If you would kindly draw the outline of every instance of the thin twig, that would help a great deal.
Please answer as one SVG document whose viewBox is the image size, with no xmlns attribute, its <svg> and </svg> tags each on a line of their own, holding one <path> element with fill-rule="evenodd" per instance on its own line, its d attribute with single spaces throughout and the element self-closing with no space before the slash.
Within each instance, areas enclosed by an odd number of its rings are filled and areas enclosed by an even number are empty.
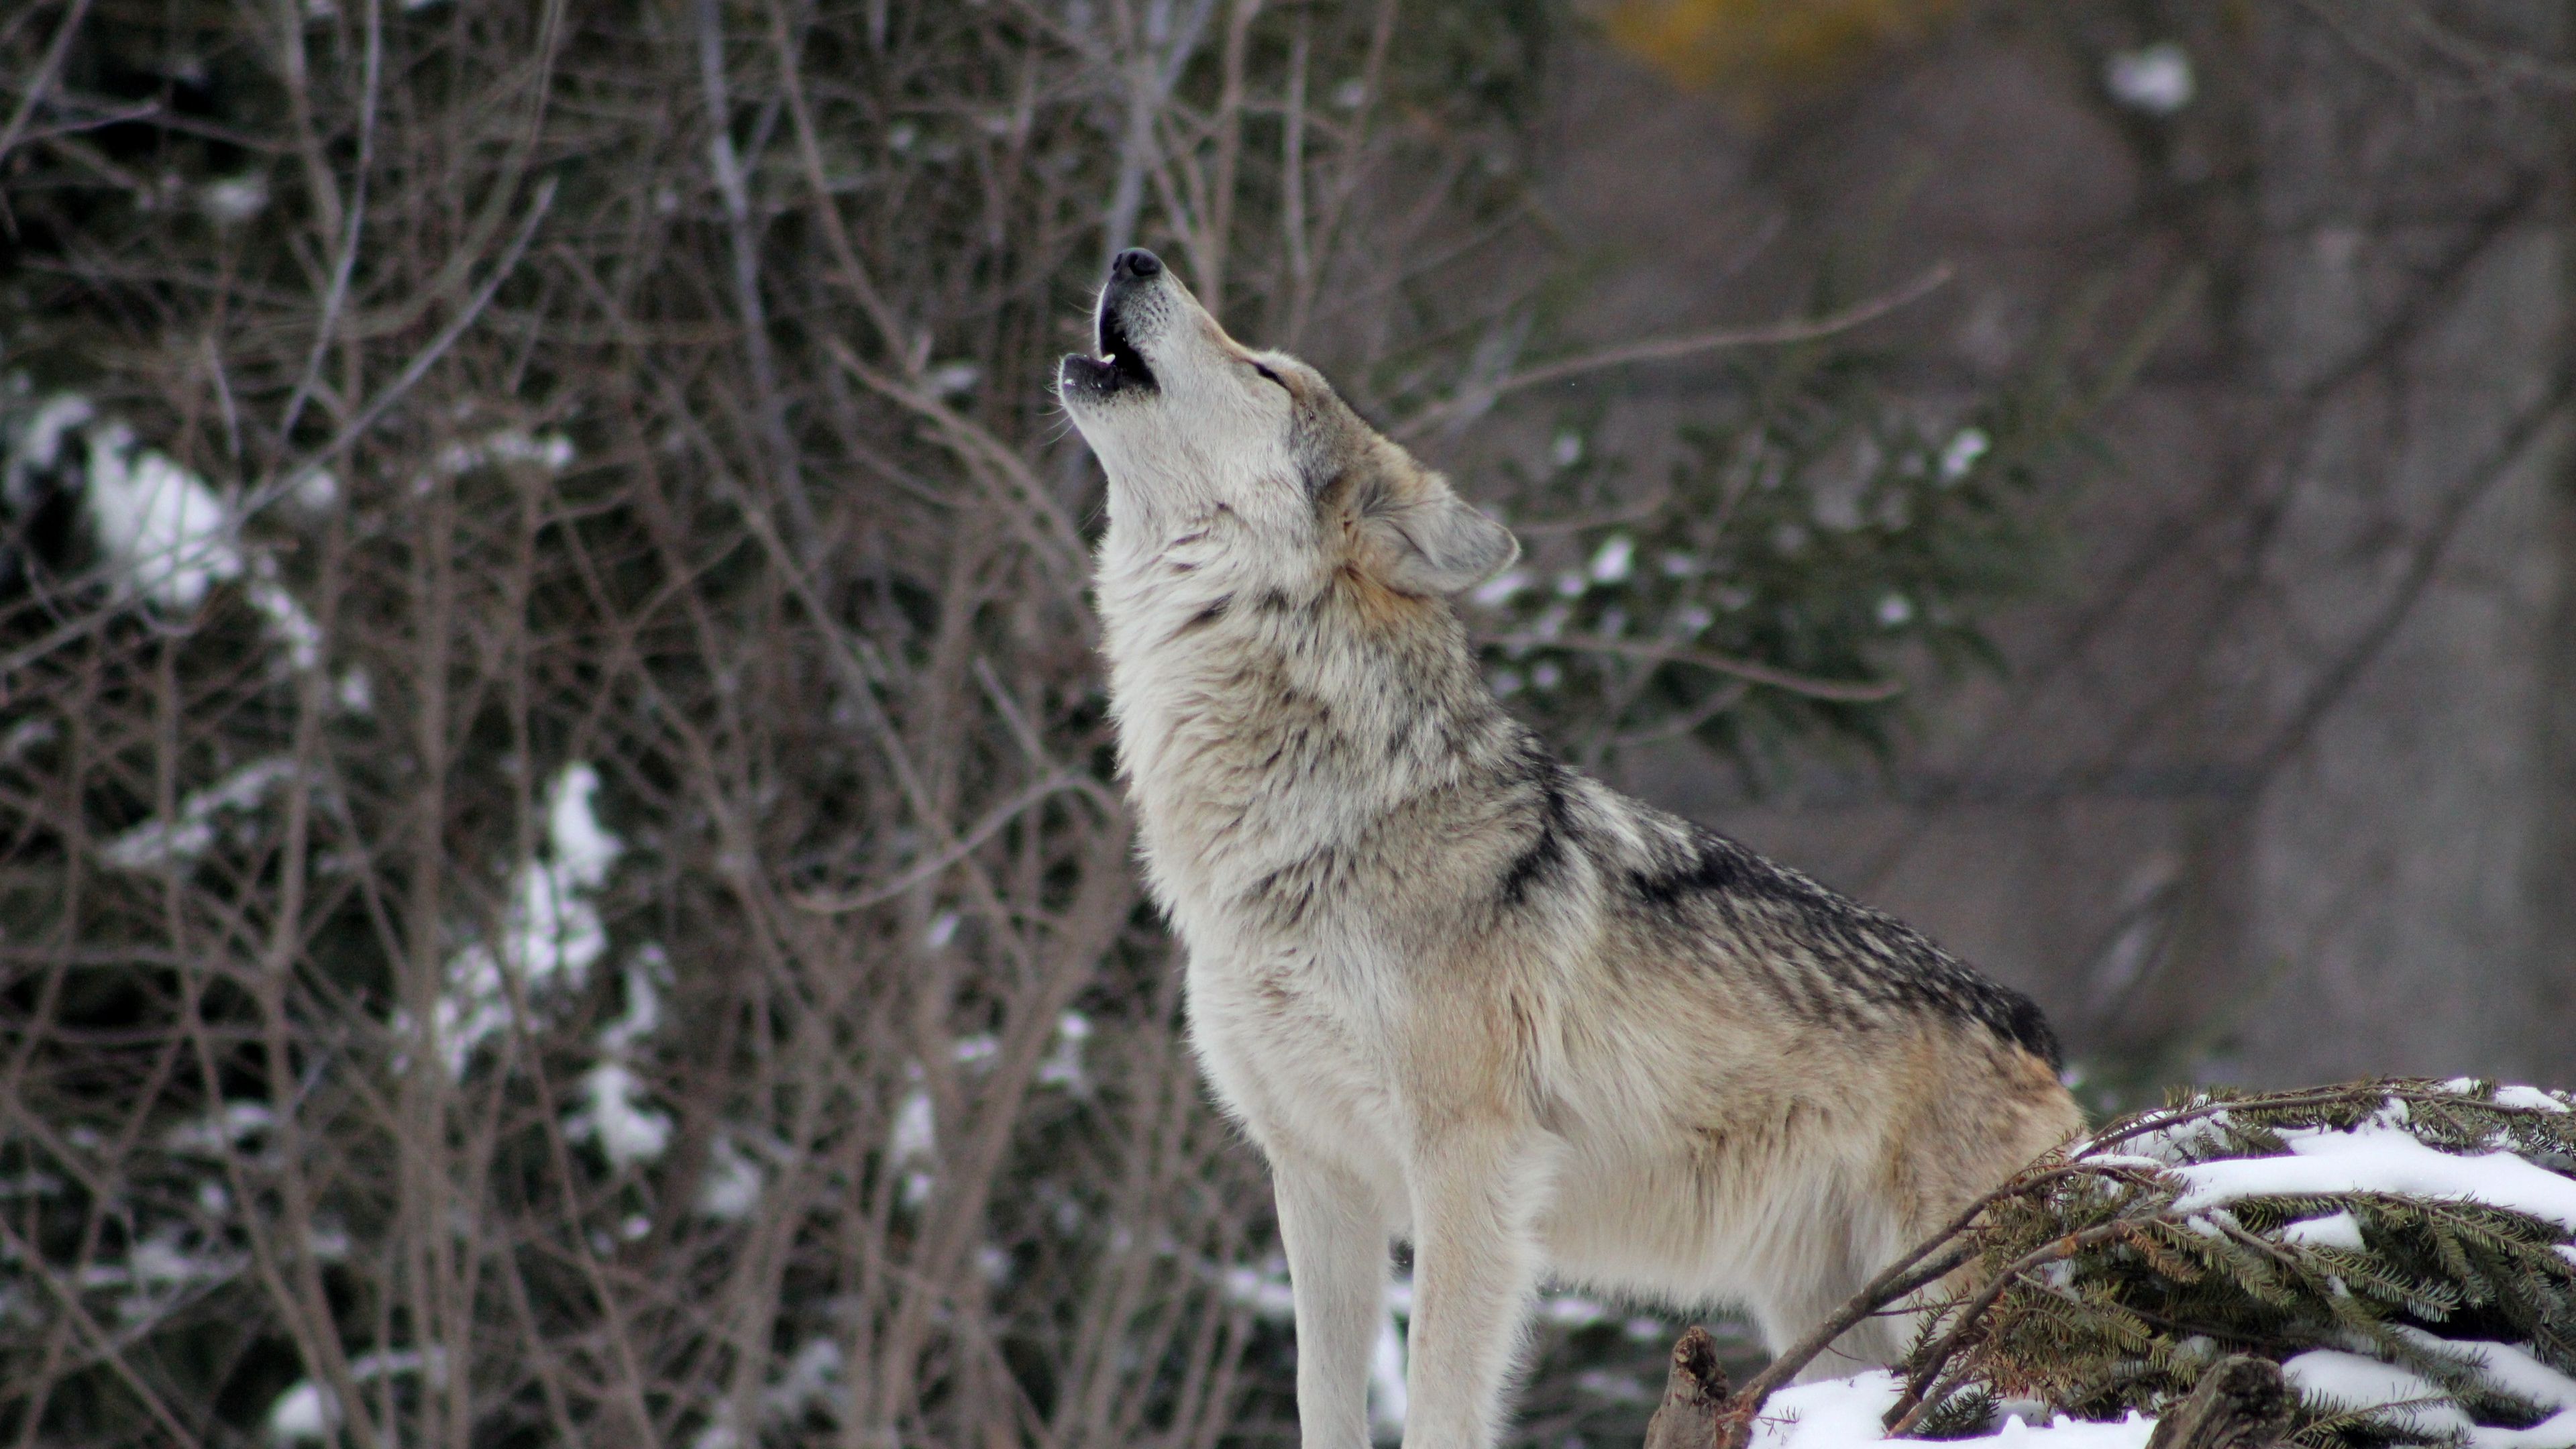
<svg viewBox="0 0 2576 1449">
<path fill-rule="evenodd" d="M 2150 1214 L 2135 1218 L 2123 1218 L 2066 1235 L 2024 1255 L 2001 1270 L 1958 1311 L 1951 1327 L 1925 1354 L 1885 1419 L 1890 1435 L 1902 1434 L 1916 1423 L 1930 1403 L 1924 1396 L 1950 1359 L 1982 1322 L 1984 1315 L 2023 1274 L 2051 1262 L 2062 1261 L 2087 1248 L 2132 1234 L 2156 1216 Z"/>
<path fill-rule="evenodd" d="M 1894 697 L 1905 689 L 1901 680 L 1842 681 L 1819 678 L 1734 656 L 1676 645 L 1574 634 L 1544 636 L 1526 632 L 1481 635 L 1478 642 L 1493 647 L 1527 650 L 1550 649 L 1607 655 L 1700 668 L 1807 697 L 1835 701 L 1877 701 Z"/>
<path fill-rule="evenodd" d="M 91 0 L 73 0 L 70 8 L 51 39 L 45 54 L 29 80 L 25 94 L 5 126 L 0 126 L 0 163 L 5 163 L 10 152 L 16 146 L 30 119 L 49 91 L 73 40 L 90 7 Z"/>
<path fill-rule="evenodd" d="M 1785 320 L 1765 325 L 1716 329 L 1615 346 L 1543 364 L 1507 376 L 1412 415 L 1395 430 L 1399 438 L 1414 438 L 1461 414 L 1481 413 L 1502 397 L 1526 389 L 1632 363 L 1669 361 L 1717 350 L 1817 340 L 1851 330 L 1911 304 L 1950 281 L 1954 271 L 1944 262 L 1890 291 L 1821 317 Z"/>
<path fill-rule="evenodd" d="M 259 511 L 316 470 L 333 462 L 367 432 L 381 416 L 401 400 L 472 327 L 511 276 L 551 206 L 556 190 L 554 178 L 541 179 L 528 213 L 497 265 L 452 319 L 406 363 L 391 382 L 379 392 L 324 445 L 307 455 L 276 481 L 249 495 L 241 508 L 245 515 Z"/>
</svg>

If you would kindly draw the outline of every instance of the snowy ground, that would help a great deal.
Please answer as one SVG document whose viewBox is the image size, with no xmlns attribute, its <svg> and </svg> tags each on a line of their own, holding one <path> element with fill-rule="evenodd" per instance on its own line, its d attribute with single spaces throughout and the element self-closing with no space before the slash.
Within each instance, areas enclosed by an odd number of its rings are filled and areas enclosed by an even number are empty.
<svg viewBox="0 0 2576 1449">
<path fill-rule="evenodd" d="M 2576 1444 L 2576 1384 L 2510 1344 L 2444 1345 L 2455 1353 L 2465 1348 L 2485 1362 L 2491 1379 L 2558 1412 L 2529 1428 L 2511 1429 L 2473 1424 L 2433 1383 L 2407 1370 L 2362 1355 L 2321 1350 L 2294 1356 L 2282 1365 L 2288 1381 L 2304 1394 L 2353 1406 L 2388 1405 L 2390 1421 L 2429 1437 L 2457 1436 L 2464 1449 L 2569 1449 Z M 1886 1370 L 1805 1385 L 1774 1394 L 1757 1423 L 1753 1449 L 1845 1449 L 1849 1446 L 1962 1442 L 1886 1438 L 1881 1419 L 1898 1395 L 1899 1378 Z M 2118 1422 L 2082 1422 L 2059 1416 L 2044 1425 L 2008 1415 L 1998 1435 L 1966 1442 L 2042 1446 L 2046 1449 L 2144 1449 L 2156 1421 L 2135 1414 Z"/>
<path fill-rule="evenodd" d="M 1961 1441 L 1888 1440 L 1882 1418 L 1897 1399 L 1900 1385 L 1896 1374 L 1882 1369 L 1840 1380 L 1822 1381 L 1787 1389 L 1771 1397 L 1756 1424 L 1752 1449 L 1841 1449 L 1854 1445 L 1957 1443 Z M 2142 1449 L 2154 1429 L 2154 1421 L 2137 1415 L 2118 1422 L 2082 1422 L 2059 1416 L 2052 1423 L 2035 1425 L 2008 1415 L 2001 1432 L 1991 1439 L 1971 1442 L 2042 1446 L 2046 1449 Z"/>
</svg>

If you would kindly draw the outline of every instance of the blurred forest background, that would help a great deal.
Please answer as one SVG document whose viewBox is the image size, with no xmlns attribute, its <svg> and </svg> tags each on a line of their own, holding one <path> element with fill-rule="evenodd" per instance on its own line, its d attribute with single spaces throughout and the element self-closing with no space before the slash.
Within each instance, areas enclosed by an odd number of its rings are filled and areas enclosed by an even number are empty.
<svg viewBox="0 0 2576 1449">
<path fill-rule="evenodd" d="M 1083 592 L 1100 482 L 1045 391 L 1112 249 L 1153 245 L 1245 339 L 1297 351 L 1524 537 L 1525 565 L 1470 601 L 1497 688 L 1583 763 L 1911 920 L 2048 1006 L 2095 1106 L 2136 1105 L 2168 1083 L 2459 1073 L 2576 1085 L 2576 520 L 2567 452 L 2576 35 L 2551 0 L 31 0 L 0 19 L 0 1431 L 19 1444 L 1219 1445 L 1290 1441 L 1285 1288 L 1258 1162 L 1213 1120 L 1178 1042 L 1177 973 L 1133 874 Z M 1634 1442 L 1675 1323 L 1556 1292 L 1544 1302 L 1522 1442 Z M 1400 1348 L 1388 1340 L 1373 1406 L 1390 1437 L 1402 1420 Z"/>
</svg>

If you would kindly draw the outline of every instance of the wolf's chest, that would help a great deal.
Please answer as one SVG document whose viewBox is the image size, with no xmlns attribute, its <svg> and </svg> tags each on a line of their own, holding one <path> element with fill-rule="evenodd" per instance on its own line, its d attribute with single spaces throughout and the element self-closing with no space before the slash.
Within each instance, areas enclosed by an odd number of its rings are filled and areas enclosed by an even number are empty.
<svg viewBox="0 0 2576 1449">
<path fill-rule="evenodd" d="M 1193 949 L 1187 977 L 1191 1041 L 1220 1099 L 1268 1146 L 1283 1137 L 1337 1156 L 1379 1157 L 1395 1136 L 1400 1084 L 1392 1075 L 1400 1058 L 1385 1018 L 1354 966 L 1330 965 L 1284 951 L 1233 955 Z"/>
</svg>

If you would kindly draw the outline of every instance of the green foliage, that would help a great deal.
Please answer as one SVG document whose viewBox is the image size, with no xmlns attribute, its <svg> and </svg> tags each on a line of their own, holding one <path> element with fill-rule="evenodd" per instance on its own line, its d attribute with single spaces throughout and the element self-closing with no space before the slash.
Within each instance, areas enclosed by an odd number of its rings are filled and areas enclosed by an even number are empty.
<svg viewBox="0 0 2576 1449">
<path fill-rule="evenodd" d="M 1625 479 L 1622 459 L 1590 455 L 1591 418 L 1567 418 L 1557 436 L 1554 473 L 1512 479 L 1533 505 L 1589 523 L 1479 595 L 1503 616 L 1493 631 L 1494 685 L 1556 733 L 1609 749 L 1691 734 L 1738 764 L 1754 784 L 1804 744 L 1855 744 L 1884 761 L 1907 714 L 1903 671 L 1917 661 L 1939 674 L 2003 665 L 1987 628 L 1997 609 L 2054 578 L 2064 543 L 2057 516 L 2071 476 L 2100 454 L 2086 427 L 2168 325 L 2179 287 L 2096 372 L 2074 375 L 2063 340 L 1960 415 L 1933 417 L 1895 385 L 1899 357 L 1831 336 L 1736 365 L 1728 402 L 1681 430 L 1679 456 L 1661 487 L 1645 493 Z M 1530 530 L 1546 540 L 1557 533 L 1543 518 Z"/>
<path fill-rule="evenodd" d="M 2576 1374 L 2576 1250 L 2568 1224 L 2461 1197 L 2378 1190 L 2244 1196 L 2217 1206 L 2193 1206 L 2180 1170 L 2224 1160 L 2283 1156 L 2303 1134 L 2389 1132 L 2462 1157 L 2506 1152 L 2564 1177 L 2576 1173 L 2576 1117 L 2563 1097 L 2469 1082 L 2382 1081 L 2331 1089 L 2263 1094 L 2199 1093 L 2112 1123 L 2065 1160 L 2040 1164 L 1986 1213 L 1964 1281 L 1932 1314 L 1906 1368 L 1932 1405 L 1917 1421 L 1918 1432 L 1957 1433 L 1974 1426 L 1996 1399 L 2035 1398 L 2082 1418 L 2109 1418 L 2178 1401 L 2226 1354 L 2250 1353 L 2285 1361 L 2318 1350 L 2367 1355 L 2438 1385 L 2441 1400 L 2414 1411 L 2304 1396 L 2292 1442 L 2313 1449 L 2447 1441 L 2467 1422 L 2524 1428 L 2551 1411 L 2480 1368 L 2472 1345 L 2512 1344 L 2559 1374 Z M 2010 1270 L 1999 1295 L 1987 1289 Z"/>
</svg>

